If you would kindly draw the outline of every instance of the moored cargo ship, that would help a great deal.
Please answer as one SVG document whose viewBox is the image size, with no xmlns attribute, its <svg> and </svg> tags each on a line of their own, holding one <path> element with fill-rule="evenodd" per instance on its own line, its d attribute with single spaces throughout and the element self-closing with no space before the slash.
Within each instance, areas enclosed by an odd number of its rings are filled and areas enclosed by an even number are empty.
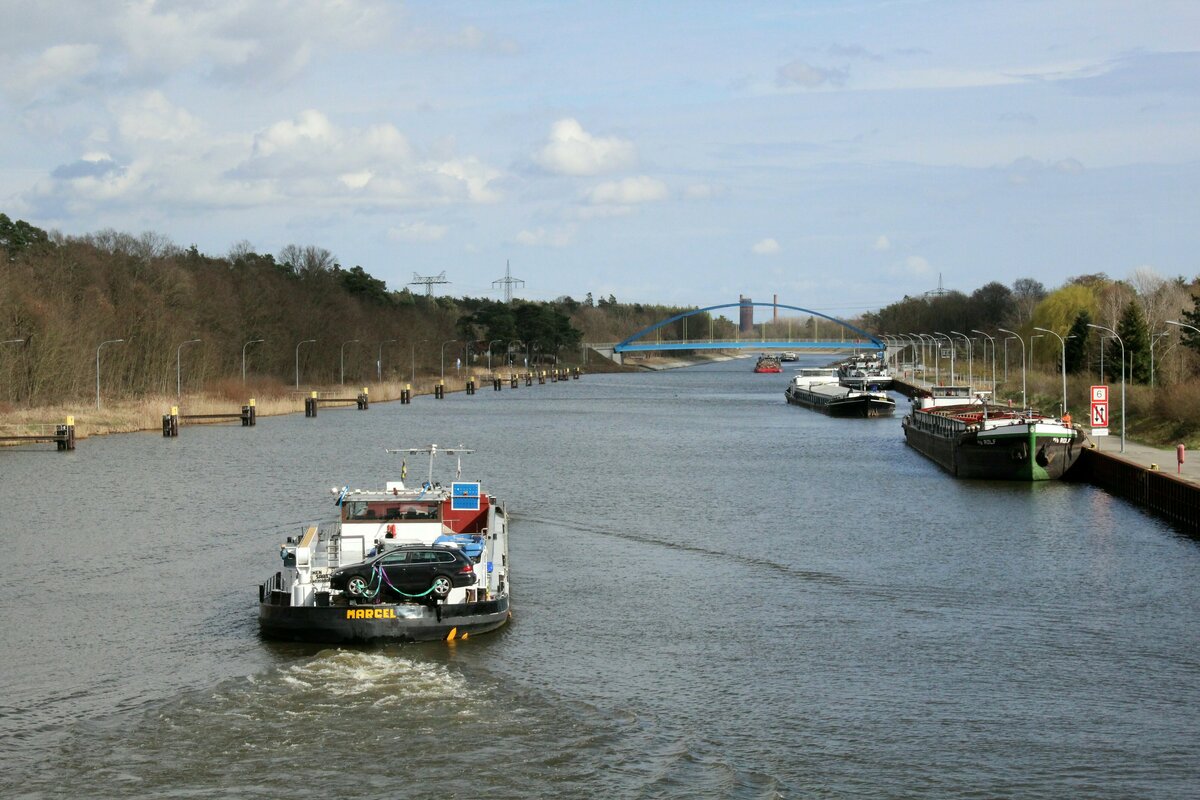
<svg viewBox="0 0 1200 800">
<path fill-rule="evenodd" d="M 969 387 L 934 387 L 930 396 L 915 399 L 913 410 L 903 421 L 906 443 L 958 478 L 1031 481 L 1059 479 L 1070 470 L 1090 441 L 1081 429 L 1071 426 L 1070 419 L 1047 416 L 1029 409 L 1014 409 L 987 404 L 982 398 L 973 396 Z"/>
<path fill-rule="evenodd" d="M 786 399 L 791 404 L 807 407 L 832 416 L 843 417 L 874 417 L 889 416 L 894 413 L 895 401 L 884 391 L 861 391 L 838 384 L 838 370 L 831 368 L 802 368 L 789 384 L 785 392 Z"/>
</svg>

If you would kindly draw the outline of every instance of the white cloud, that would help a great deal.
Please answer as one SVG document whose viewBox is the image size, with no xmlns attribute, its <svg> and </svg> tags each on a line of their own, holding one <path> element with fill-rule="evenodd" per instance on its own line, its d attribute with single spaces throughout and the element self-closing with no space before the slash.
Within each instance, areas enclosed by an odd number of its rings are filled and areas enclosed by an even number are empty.
<svg viewBox="0 0 1200 800">
<path fill-rule="evenodd" d="M 1050 173 L 1055 173 L 1063 175 L 1074 175 L 1083 173 L 1085 169 L 1084 165 L 1078 160 L 1074 158 L 1067 158 L 1052 162 L 1040 160 L 1026 156 L 1015 160 L 1005 168 L 1009 173 L 1009 182 L 1015 185 L 1022 185 L 1030 183 L 1037 177 Z"/>
<path fill-rule="evenodd" d="M 773 255 L 779 253 L 782 249 L 779 243 L 773 238 L 764 238 L 753 245 L 751 249 L 754 254 L 761 255 Z"/>
<path fill-rule="evenodd" d="M 175 3 L 135 0 L 128 2 L 96 2 L 72 4 L 67 12 L 60 4 L 26 4 L 18 20 L 11 9 L 5 11 L 7 32 L 0 34 L 0 73 L 7 76 L 2 85 L 22 104 L 38 98 L 75 98 L 102 90 L 110 95 L 128 87 L 162 86 L 186 73 L 204 79 L 260 85 L 290 81 L 307 68 L 314 54 L 352 47 L 358 51 L 389 38 L 394 11 L 385 0 L 277 0 L 271 3 Z"/>
<path fill-rule="evenodd" d="M 794 86 L 806 89 L 815 89 L 827 86 L 839 87 L 844 86 L 848 77 L 848 69 L 826 68 L 816 67 L 798 59 L 790 62 L 777 69 L 776 84 L 781 87 L 790 87 Z"/>
<path fill-rule="evenodd" d="M 924 257 L 918 256 L 910 256 L 905 259 L 903 266 L 905 270 L 910 274 L 915 275 L 925 275 L 930 273 L 932 268 L 928 261 Z"/>
<path fill-rule="evenodd" d="M 684 197 L 690 200 L 709 200 L 721 195 L 725 192 L 722 187 L 709 184 L 693 184 L 688 186 L 684 190 Z"/>
<path fill-rule="evenodd" d="M 422 221 L 403 223 L 390 227 L 388 231 L 388 236 L 391 240 L 413 242 L 432 242 L 442 239 L 448 231 L 448 226 L 432 224 Z"/>
<path fill-rule="evenodd" d="M 110 104 L 116 119 L 117 132 L 122 140 L 129 143 L 156 142 L 180 142 L 196 136 L 201 130 L 200 121 L 187 111 L 170 103 L 161 91 L 147 91 L 134 96 L 117 100 Z"/>
<path fill-rule="evenodd" d="M 636 163 L 636 150 L 631 142 L 615 137 L 595 137 L 585 131 L 577 120 L 568 118 L 555 122 L 550 133 L 550 141 L 533 157 L 536 162 L 550 172 L 578 176 L 588 176 L 628 168 Z"/>
<path fill-rule="evenodd" d="M 452 160 L 442 163 L 437 169 L 439 174 L 452 178 L 465 187 L 469 200 L 479 203 L 495 203 L 503 199 L 500 193 L 492 183 L 502 176 L 502 173 L 485 165 L 476 158 L 471 157 L 466 159 Z"/>
<path fill-rule="evenodd" d="M 625 206 L 662 200 L 668 196 L 667 186 L 663 182 L 648 176 L 639 176 L 615 181 L 604 182 L 592 188 L 588 193 L 588 201 L 594 205 L 612 205 Z"/>
<path fill-rule="evenodd" d="M 373 176 L 372 172 L 368 170 L 364 170 L 356 172 L 341 174 L 338 179 L 348 188 L 353 189 L 360 189 L 364 187 L 369 183 Z"/>
<path fill-rule="evenodd" d="M 48 86 L 74 82 L 94 69 L 98 63 L 100 48 L 93 44 L 66 44 L 50 46 L 19 68 L 5 70 L 4 85 L 8 91 L 24 100 Z"/>
<path fill-rule="evenodd" d="M 886 235 L 880 235 L 876 240 L 872 248 L 877 251 L 887 251 L 891 249 L 891 245 L 890 241 Z"/>
<path fill-rule="evenodd" d="M 890 275 L 901 277 L 917 277 L 929 275 L 933 270 L 928 260 L 921 256 L 913 255 L 892 264 L 886 269 Z"/>
<path fill-rule="evenodd" d="M 331 123 L 325 115 L 318 111 L 311 109 L 301 112 L 296 119 L 277 122 L 254 138 L 254 156 L 262 158 L 269 157 L 280 151 L 293 151 L 310 144 L 322 148 L 327 147 L 333 141 L 333 131 Z"/>
<path fill-rule="evenodd" d="M 391 125 L 376 125 L 364 129 L 342 128 L 317 109 L 306 110 L 292 119 L 269 124 L 255 134 L 211 135 L 186 110 L 175 107 L 159 92 L 153 91 L 113 102 L 114 127 L 90 135 L 95 148 L 133 154 L 117 162 L 108 157 L 64 163 L 27 191 L 25 200 L 48 217 L 69 208 L 76 212 L 95 211 L 101 197 L 108 205 L 106 212 L 143 207 L 311 209 L 321 205 L 368 209 L 429 207 L 452 204 L 496 203 L 501 197 L 495 186 L 504 174 L 471 155 L 455 155 L 448 146 L 439 147 L 440 159 L 418 154 L 401 132 Z M 415 232 L 428 237 L 433 229 Z"/>
<path fill-rule="evenodd" d="M 568 226 L 558 229 L 548 229 L 541 227 L 534 230 L 522 230 L 516 237 L 516 243 L 528 246 L 565 247 L 573 241 L 576 231 L 575 226 Z"/>
<path fill-rule="evenodd" d="M 397 44 L 404 49 L 416 52 L 445 51 L 457 50 L 507 56 L 517 55 L 520 51 L 519 45 L 511 39 L 500 38 L 477 27 L 468 25 L 456 31 L 446 32 L 425 28 L 415 28 L 407 31 L 396 39 Z"/>
</svg>

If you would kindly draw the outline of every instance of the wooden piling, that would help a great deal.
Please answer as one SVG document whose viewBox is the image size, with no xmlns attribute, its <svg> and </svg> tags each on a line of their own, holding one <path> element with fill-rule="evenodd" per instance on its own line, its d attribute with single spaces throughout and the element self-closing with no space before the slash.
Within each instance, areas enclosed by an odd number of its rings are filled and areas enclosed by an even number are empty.
<svg viewBox="0 0 1200 800">
<path fill-rule="evenodd" d="M 438 384 L 435 386 L 435 390 L 434 394 L 436 399 L 444 399 L 445 395 L 445 389 L 444 380 L 440 380 Z"/>
<path fill-rule="evenodd" d="M 163 415 L 163 434 L 164 438 L 174 438 L 179 436 L 179 415 L 177 406 L 172 406 L 168 414 Z"/>
<path fill-rule="evenodd" d="M 514 372 L 510 374 L 510 388 L 515 389 L 519 388 L 519 379 L 517 374 Z"/>
<path fill-rule="evenodd" d="M 256 426 L 256 402 L 254 398 L 250 398 L 247 405 L 242 407 L 241 423 L 243 427 Z"/>
<path fill-rule="evenodd" d="M 73 416 L 67 416 L 64 424 L 56 425 L 56 435 L 58 439 L 56 443 L 56 448 L 60 451 L 75 451 L 75 426 Z"/>
<path fill-rule="evenodd" d="M 476 389 L 474 378 L 469 378 L 466 383 L 466 391 L 465 389 L 467 395 L 475 395 Z"/>
<path fill-rule="evenodd" d="M 400 400 L 401 404 L 411 404 L 411 384 L 406 384 L 404 389 L 401 391 Z"/>
<path fill-rule="evenodd" d="M 318 404 L 316 391 L 312 391 L 311 396 L 305 399 L 305 416 L 308 418 L 315 418 L 317 415 L 317 410 Z"/>
<path fill-rule="evenodd" d="M 356 397 L 356 401 L 358 410 L 368 410 L 369 406 L 368 387 L 362 387 L 361 393 Z"/>
</svg>

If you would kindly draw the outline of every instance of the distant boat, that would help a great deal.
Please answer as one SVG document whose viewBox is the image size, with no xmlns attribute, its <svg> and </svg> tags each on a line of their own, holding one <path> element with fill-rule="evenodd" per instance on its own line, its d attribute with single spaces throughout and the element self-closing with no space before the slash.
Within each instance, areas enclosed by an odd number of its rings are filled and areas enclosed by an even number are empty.
<svg viewBox="0 0 1200 800">
<path fill-rule="evenodd" d="M 859 355 L 844 361 L 838 366 L 838 373 L 841 384 L 852 388 L 865 389 L 871 386 L 881 389 L 890 388 L 893 378 L 885 363 L 879 357 Z"/>
<path fill-rule="evenodd" d="M 798 354 L 793 351 L 783 352 L 780 356 L 780 360 L 784 362 L 793 362 L 798 361 Z"/>
<path fill-rule="evenodd" d="M 778 359 L 772 356 L 763 355 L 759 357 L 753 372 L 760 373 L 782 373 L 782 368 Z"/>
<path fill-rule="evenodd" d="M 893 415 L 896 402 L 883 391 L 862 391 L 839 385 L 838 371 L 834 368 L 802 368 L 785 389 L 785 397 L 790 404 L 803 406 L 832 416 L 845 417 L 875 417 Z"/>
</svg>

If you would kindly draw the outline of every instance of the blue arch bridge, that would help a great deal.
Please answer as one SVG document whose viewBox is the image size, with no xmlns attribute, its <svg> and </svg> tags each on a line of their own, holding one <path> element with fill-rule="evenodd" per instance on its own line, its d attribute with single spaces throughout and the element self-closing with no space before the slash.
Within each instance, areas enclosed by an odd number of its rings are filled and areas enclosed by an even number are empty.
<svg viewBox="0 0 1200 800">
<path fill-rule="evenodd" d="M 796 306 L 765 302 L 737 302 L 710 306 L 681 313 L 646 327 L 618 343 L 611 345 L 612 356 L 619 364 L 627 353 L 716 349 L 793 350 L 874 351 L 885 352 L 888 346 L 877 337 L 844 321 L 820 312 Z M 744 308 L 748 306 L 792 310 L 833 323 L 830 337 L 818 336 L 793 338 L 790 333 L 786 339 L 779 338 L 777 330 L 772 330 L 771 338 L 767 338 L 765 324 L 760 325 L 761 336 L 730 339 L 716 339 L 710 334 L 708 338 L 642 341 L 637 340 L 660 331 L 665 327 L 685 318 L 721 309 Z M 601 353 L 610 348 L 600 345 L 591 346 Z M 771 327 L 777 329 L 781 326 L 777 323 Z"/>
</svg>

